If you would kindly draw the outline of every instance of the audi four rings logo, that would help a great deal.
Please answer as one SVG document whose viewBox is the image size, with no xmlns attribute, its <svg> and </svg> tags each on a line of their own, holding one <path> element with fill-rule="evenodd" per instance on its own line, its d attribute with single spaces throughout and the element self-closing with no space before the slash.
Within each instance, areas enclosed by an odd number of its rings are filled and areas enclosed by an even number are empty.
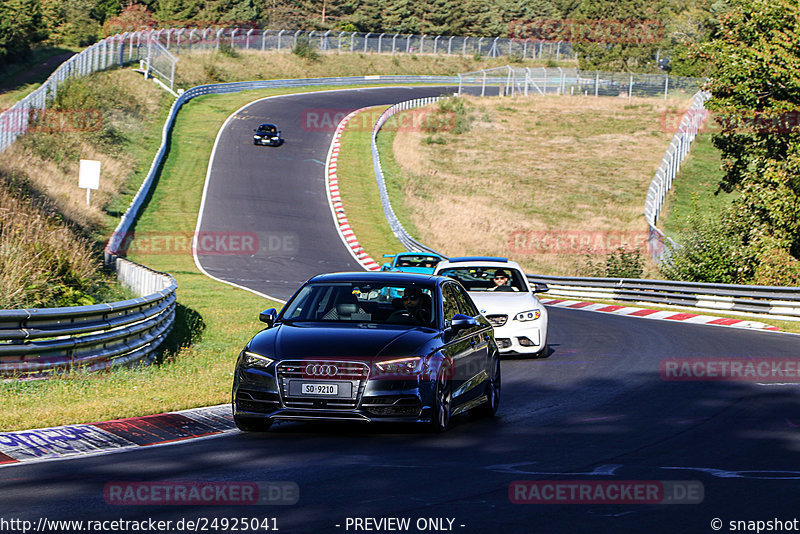
<svg viewBox="0 0 800 534">
<path fill-rule="evenodd" d="M 325 364 L 310 364 L 306 366 L 305 371 L 307 375 L 320 376 L 334 376 L 338 373 L 338 369 L 335 365 Z"/>
</svg>

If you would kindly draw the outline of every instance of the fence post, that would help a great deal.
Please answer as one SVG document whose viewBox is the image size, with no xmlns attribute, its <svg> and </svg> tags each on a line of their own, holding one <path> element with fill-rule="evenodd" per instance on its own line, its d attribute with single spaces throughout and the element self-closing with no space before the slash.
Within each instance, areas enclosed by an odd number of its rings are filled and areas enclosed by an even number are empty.
<svg viewBox="0 0 800 534">
<path fill-rule="evenodd" d="M 462 45 L 462 57 L 466 55 L 466 50 L 467 42 L 469 39 L 469 37 L 465 37 L 463 42 Z"/>
<path fill-rule="evenodd" d="M 382 40 L 385 33 L 381 33 L 378 38 L 378 51 L 379 55 L 381 53 L 382 45 Z"/>
<path fill-rule="evenodd" d="M 667 100 L 668 94 L 669 80 L 669 76 L 667 73 L 665 76 L 665 83 L 664 96 L 664 100 Z"/>
<path fill-rule="evenodd" d="M 486 76 L 486 70 L 484 69 L 482 69 L 483 75 L 482 88 L 481 95 L 482 97 L 485 96 Z"/>
<path fill-rule="evenodd" d="M 632 97 L 633 79 L 633 73 L 630 73 L 629 88 L 628 95 L 629 101 L 630 101 Z"/>
<path fill-rule="evenodd" d="M 450 37 L 448 40 L 448 49 L 447 54 L 450 55 L 451 55 L 451 47 L 454 36 L 450 36 Z"/>
</svg>

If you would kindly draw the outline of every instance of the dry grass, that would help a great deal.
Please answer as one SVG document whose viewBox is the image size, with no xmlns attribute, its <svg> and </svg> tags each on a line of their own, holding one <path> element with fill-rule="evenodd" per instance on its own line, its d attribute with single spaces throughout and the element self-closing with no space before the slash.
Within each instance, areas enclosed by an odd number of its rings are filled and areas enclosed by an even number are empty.
<svg viewBox="0 0 800 534">
<path fill-rule="evenodd" d="M 70 160 L 59 163 L 47 158 L 28 143 L 15 143 L 3 154 L 3 158 L 0 162 L 0 173 L 25 176 L 31 187 L 37 192 L 50 198 L 64 218 L 86 228 L 99 228 L 103 223 L 104 212 L 103 208 L 117 195 L 132 171 L 132 163 L 129 157 L 119 155 L 115 157 L 101 152 L 85 141 L 75 138 L 73 147 L 76 153 L 80 154 L 80 159 L 97 160 L 101 162 L 101 172 L 100 189 L 92 191 L 90 206 L 86 205 L 86 190 L 78 187 L 79 160 Z"/>
<path fill-rule="evenodd" d="M 585 275 L 586 253 L 592 253 L 596 259 L 614 248 L 599 249 L 598 243 L 613 245 L 615 238 L 644 238 L 648 229 L 642 214 L 646 192 L 672 135 L 663 129 L 661 116 L 665 108 L 682 107 L 681 100 L 587 98 L 517 98 L 466 98 L 473 120 L 470 132 L 459 135 L 445 133 L 440 135 L 446 144 L 427 144 L 425 131 L 399 131 L 394 142 L 394 155 L 406 172 L 405 197 L 422 242 L 449 255 L 491 254 L 510 257 L 522 263 L 529 272 L 566 275 Z M 588 239 L 592 246 L 567 245 L 570 239 Z"/>
<path fill-rule="evenodd" d="M 17 193 L 10 191 L 6 184 L 0 181 L 0 309 L 23 308 L 39 302 L 50 302 L 54 305 L 68 287 L 83 287 L 95 276 L 100 264 L 88 241 L 74 235 L 69 228 L 59 223 L 44 209 Z"/>
<path fill-rule="evenodd" d="M 215 83 L 245 80 L 303 78 L 335 76 L 386 75 L 392 74 L 451 75 L 509 64 L 507 58 L 485 59 L 477 61 L 472 57 L 397 54 L 393 56 L 388 54 L 323 54 L 316 60 L 304 59 L 287 52 L 240 51 L 235 58 L 218 52 L 199 52 L 181 55 L 176 67 L 176 86 L 186 88 L 203 83 Z M 542 66 L 544 62 L 526 61 L 519 66 Z M 574 66 L 575 62 L 561 62 L 561 66 Z"/>
</svg>

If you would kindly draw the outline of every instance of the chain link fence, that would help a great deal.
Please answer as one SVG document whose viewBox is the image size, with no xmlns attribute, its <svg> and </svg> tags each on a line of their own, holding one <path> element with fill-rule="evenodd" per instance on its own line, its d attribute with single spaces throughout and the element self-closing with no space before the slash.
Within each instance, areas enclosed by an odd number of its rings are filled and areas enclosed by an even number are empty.
<svg viewBox="0 0 800 534">
<path fill-rule="evenodd" d="M 570 43 L 563 41 L 552 42 L 543 40 L 527 39 L 379 33 L 348 32 L 331 30 L 325 31 L 307 31 L 287 29 L 277 30 L 244 28 L 198 29 L 173 28 L 154 31 L 154 36 L 161 45 L 177 54 L 199 50 L 217 50 L 224 45 L 238 50 L 289 51 L 302 41 L 321 53 L 381 53 L 386 54 L 407 53 L 491 57 L 511 57 L 520 59 L 561 60 L 575 60 L 577 56 Z"/>
<path fill-rule="evenodd" d="M 704 83 L 703 79 L 672 76 L 665 74 L 643 74 L 594 71 L 582 71 L 576 68 L 547 67 L 533 68 L 523 68 L 507 66 L 459 74 L 459 95 L 465 86 L 481 86 L 481 96 L 492 95 L 510 96 L 521 95 L 567 95 L 641 97 L 664 97 L 681 94 L 694 94 L 699 91 Z"/>
</svg>

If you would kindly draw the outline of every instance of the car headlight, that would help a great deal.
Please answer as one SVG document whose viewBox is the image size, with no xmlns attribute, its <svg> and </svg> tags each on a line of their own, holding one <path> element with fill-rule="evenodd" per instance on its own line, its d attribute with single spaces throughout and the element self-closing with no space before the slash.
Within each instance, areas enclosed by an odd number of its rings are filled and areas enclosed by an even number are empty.
<svg viewBox="0 0 800 534">
<path fill-rule="evenodd" d="M 533 310 L 525 311 L 517 313 L 512 320 L 519 321 L 531 321 L 540 318 L 541 314 L 541 310 L 537 309 Z"/>
<path fill-rule="evenodd" d="M 404 358 L 383 361 L 375 363 L 375 367 L 383 374 L 400 375 L 415 375 L 421 373 L 423 369 L 423 363 L 424 361 L 422 357 L 408 357 Z"/>
<path fill-rule="evenodd" d="M 270 366 L 275 360 L 249 351 L 243 351 L 242 360 L 244 366 L 249 367 L 253 367 L 266 368 Z"/>
</svg>

